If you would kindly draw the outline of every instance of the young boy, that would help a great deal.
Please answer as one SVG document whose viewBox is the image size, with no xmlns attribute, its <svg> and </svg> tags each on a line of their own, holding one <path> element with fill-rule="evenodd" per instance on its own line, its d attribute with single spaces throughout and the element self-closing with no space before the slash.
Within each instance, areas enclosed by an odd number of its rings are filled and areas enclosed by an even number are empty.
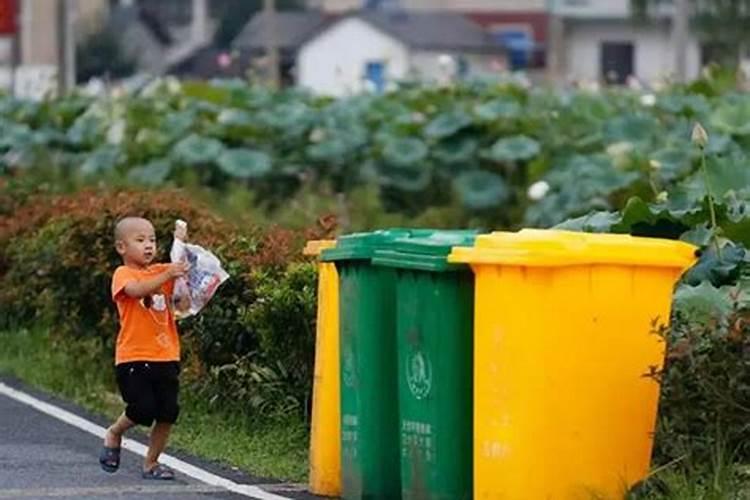
<svg viewBox="0 0 750 500">
<path fill-rule="evenodd" d="M 119 314 L 120 328 L 116 343 L 115 366 L 117 383 L 126 407 L 125 411 L 107 431 L 99 460 L 102 468 L 107 472 L 114 472 L 119 468 L 121 439 L 125 432 L 136 425 L 153 426 L 151 430 L 149 448 L 143 464 L 143 479 L 174 480 L 174 472 L 164 465 L 158 463 L 158 458 L 165 448 L 171 428 L 178 416 L 178 377 L 180 369 L 180 345 L 174 317 L 173 292 L 175 278 L 183 276 L 189 271 L 186 263 L 152 264 L 157 248 L 154 228 L 148 220 L 136 217 L 127 217 L 118 222 L 115 229 L 115 246 L 124 263 L 113 274 L 111 293 Z M 189 299 L 178 297 L 179 310 L 189 307 Z M 175 236 L 184 238 L 185 234 Z"/>
</svg>

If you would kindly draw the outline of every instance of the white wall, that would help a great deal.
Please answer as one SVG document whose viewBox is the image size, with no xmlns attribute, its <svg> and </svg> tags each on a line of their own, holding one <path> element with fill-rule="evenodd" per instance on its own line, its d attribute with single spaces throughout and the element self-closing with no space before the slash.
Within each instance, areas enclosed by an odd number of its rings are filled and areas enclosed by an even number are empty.
<svg viewBox="0 0 750 500">
<path fill-rule="evenodd" d="M 51 95 L 55 95 L 57 91 L 57 67 L 49 65 L 21 65 L 16 68 L 15 75 L 9 66 L 0 66 L 0 89 L 10 92 L 12 90 L 16 97 L 35 100 L 40 100 Z"/>
<path fill-rule="evenodd" d="M 341 96 L 361 92 L 366 62 L 371 61 L 383 61 L 386 66 L 387 80 L 399 79 L 406 76 L 409 68 L 409 56 L 407 47 L 391 37 L 356 18 L 346 18 L 309 42 L 300 50 L 297 61 L 297 81 L 298 85 L 308 88 L 317 93 L 335 96 Z"/>
<path fill-rule="evenodd" d="M 444 82 L 456 75 L 457 67 L 441 64 L 441 55 L 452 55 L 454 59 L 460 55 L 456 53 L 450 54 L 443 52 L 420 51 L 412 54 L 411 59 L 411 67 L 418 77 L 423 80 L 437 82 Z M 491 74 L 497 74 L 506 66 L 507 62 L 502 54 L 494 55 L 468 54 L 463 54 L 464 59 L 468 62 L 468 76 L 481 76 Z"/>
<path fill-rule="evenodd" d="M 596 18 L 622 18 L 630 16 L 630 0 L 552 0 L 552 10 L 555 14 L 567 17 Z"/>
<path fill-rule="evenodd" d="M 668 28 L 665 24 L 648 26 L 637 26 L 628 19 L 620 21 L 567 22 L 565 29 L 565 76 L 570 79 L 601 79 L 601 43 L 606 41 L 611 42 L 632 42 L 634 47 L 634 75 L 643 81 L 652 81 L 666 76 L 674 72 L 675 53 Z M 700 70 L 700 51 L 696 39 L 691 39 L 688 47 L 687 78 L 696 78 Z"/>
<path fill-rule="evenodd" d="M 551 0 L 549 11 L 554 14 L 563 16 L 583 19 L 587 18 L 604 19 L 621 19 L 631 17 L 632 13 L 630 6 L 631 0 Z M 673 11 L 673 6 L 669 4 L 665 3 L 652 7 L 651 11 L 654 15 L 661 16 L 670 16 Z"/>
</svg>

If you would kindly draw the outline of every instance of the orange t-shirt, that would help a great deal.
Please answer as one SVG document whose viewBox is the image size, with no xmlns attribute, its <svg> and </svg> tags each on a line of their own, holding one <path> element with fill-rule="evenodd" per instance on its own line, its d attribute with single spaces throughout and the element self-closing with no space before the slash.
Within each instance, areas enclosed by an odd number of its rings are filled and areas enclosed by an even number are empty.
<svg viewBox="0 0 750 500">
<path fill-rule="evenodd" d="M 120 330 L 117 338 L 115 356 L 115 364 L 136 361 L 180 361 L 180 345 L 172 307 L 173 280 L 166 282 L 157 293 L 145 298 L 130 298 L 123 290 L 129 282 L 147 280 L 165 271 L 167 264 L 155 264 L 143 269 L 132 268 L 124 265 L 117 268 L 112 279 L 112 296 L 117 306 L 120 322 Z"/>
</svg>

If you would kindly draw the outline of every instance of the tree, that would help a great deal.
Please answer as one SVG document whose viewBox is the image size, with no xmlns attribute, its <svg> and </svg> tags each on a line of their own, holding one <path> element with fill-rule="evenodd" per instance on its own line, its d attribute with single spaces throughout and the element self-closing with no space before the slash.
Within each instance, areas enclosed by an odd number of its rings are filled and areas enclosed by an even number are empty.
<svg viewBox="0 0 750 500">
<path fill-rule="evenodd" d="M 263 8 L 263 0 L 215 0 L 211 2 L 211 15 L 219 20 L 219 24 L 214 37 L 214 42 L 218 47 L 225 48 L 229 47 L 231 43 L 253 16 Z M 304 8 L 304 0 L 276 0 L 278 10 L 297 10 Z"/>
<path fill-rule="evenodd" d="M 108 30 L 104 30 L 90 36 L 79 45 L 76 50 L 76 81 L 84 83 L 94 77 L 100 77 L 121 78 L 132 75 L 136 68 L 135 61 L 124 53 L 115 34 Z"/>
</svg>

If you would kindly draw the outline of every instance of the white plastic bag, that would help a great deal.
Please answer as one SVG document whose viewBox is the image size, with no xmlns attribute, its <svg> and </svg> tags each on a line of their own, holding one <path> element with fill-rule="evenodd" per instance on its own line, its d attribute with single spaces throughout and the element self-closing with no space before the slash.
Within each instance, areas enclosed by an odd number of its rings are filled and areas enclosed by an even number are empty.
<svg viewBox="0 0 750 500">
<path fill-rule="evenodd" d="M 175 316 L 180 319 L 197 314 L 210 300 L 218 288 L 230 276 L 223 269 L 219 260 L 213 253 L 197 245 L 185 243 L 187 232 L 187 222 L 177 219 L 175 226 L 175 236 L 171 250 L 170 257 L 172 262 L 188 262 L 191 266 L 186 276 L 175 279 L 173 295 L 176 300 L 187 295 L 190 299 L 190 306 L 184 312 L 175 307 Z"/>
</svg>

